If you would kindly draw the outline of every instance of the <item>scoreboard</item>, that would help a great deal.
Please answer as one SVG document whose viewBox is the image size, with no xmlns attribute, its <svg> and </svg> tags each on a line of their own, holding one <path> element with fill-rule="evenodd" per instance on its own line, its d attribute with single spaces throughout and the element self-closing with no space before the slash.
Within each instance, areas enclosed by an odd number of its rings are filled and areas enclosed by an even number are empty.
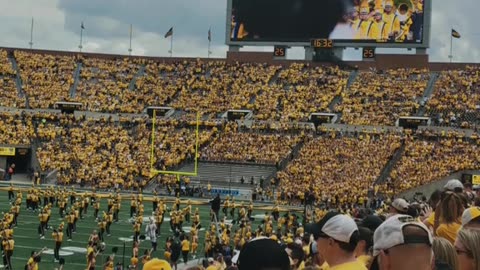
<svg viewBox="0 0 480 270">
<path fill-rule="evenodd" d="M 291 47 L 300 46 L 304 47 L 311 46 L 315 48 L 341 47 L 372 48 L 380 47 L 395 48 L 428 48 L 430 39 L 432 0 L 393 0 L 393 6 L 387 5 L 385 0 L 369 1 L 341 0 L 227 0 L 227 21 L 226 44 L 234 46 L 284 46 Z M 367 50 L 363 55 L 365 59 L 372 59 L 375 55 L 375 50 Z M 388 20 L 394 20 L 395 29 L 378 28 L 383 24 L 388 25 Z M 273 53 L 278 57 L 283 57 L 283 51 L 280 47 Z"/>
</svg>

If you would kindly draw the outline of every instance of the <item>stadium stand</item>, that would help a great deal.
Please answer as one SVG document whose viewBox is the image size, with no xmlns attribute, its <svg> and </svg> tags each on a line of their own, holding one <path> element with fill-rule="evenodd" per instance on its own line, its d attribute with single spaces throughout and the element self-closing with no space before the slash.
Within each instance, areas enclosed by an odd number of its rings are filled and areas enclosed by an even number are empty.
<svg viewBox="0 0 480 270">
<path fill-rule="evenodd" d="M 310 175 L 296 171 L 299 164 L 318 159 L 312 169 L 320 184 L 332 177 L 343 187 L 351 187 L 349 178 L 361 177 L 352 173 L 340 176 L 335 173 L 344 159 L 336 156 L 337 152 L 327 146 L 335 143 L 356 154 L 351 159 L 379 150 L 383 161 L 365 165 L 371 177 L 361 176 L 364 182 L 356 188 L 363 197 L 371 187 L 398 144 L 402 135 L 377 135 L 386 131 L 380 126 L 392 126 L 399 116 L 413 115 L 425 104 L 428 116 L 441 112 L 450 119 L 433 122 L 441 126 L 474 127 L 476 119 L 476 95 L 478 66 L 469 66 L 464 69 L 441 71 L 430 100 L 424 100 L 423 96 L 431 75 L 428 69 L 412 69 L 360 70 L 351 85 L 347 86 L 352 71 L 333 65 L 319 66 L 304 63 L 282 64 L 260 64 L 192 59 L 187 60 L 159 61 L 153 59 L 117 57 L 60 55 L 14 50 L 12 55 L 18 63 L 23 89 L 27 95 L 31 108 L 52 108 L 56 101 L 81 101 L 89 113 L 140 113 L 148 106 L 171 106 L 178 111 L 169 119 L 158 120 L 154 159 L 155 169 L 179 168 L 193 160 L 193 133 L 194 119 L 197 109 L 202 112 L 200 158 L 205 161 L 235 163 L 239 164 L 253 162 L 277 167 L 280 186 L 287 192 L 299 181 L 296 192 L 308 190 L 310 185 L 298 180 Z M 37 155 L 42 171 L 49 172 L 59 168 L 59 183 L 68 183 L 74 179 L 107 187 L 123 181 L 126 186 L 149 179 L 150 173 L 151 124 L 147 118 L 123 118 L 117 115 L 105 115 L 96 119 L 60 115 L 56 113 L 28 114 L 2 111 L 2 144 L 30 144 L 38 141 Z M 401 190 L 431 182 L 453 171 L 475 167 L 477 163 L 466 163 L 453 168 L 444 169 L 421 181 L 408 174 L 414 171 L 406 166 L 416 157 L 410 156 L 416 145 L 431 144 L 431 138 L 416 137 L 407 143 L 405 154 L 391 175 L 395 188 Z M 322 126 L 318 130 L 319 138 L 311 132 L 313 126 L 307 123 L 311 112 L 338 112 L 342 123 L 359 126 L 358 131 L 346 137 L 328 138 L 332 133 Z M 25 101 L 15 88 L 14 77 L 16 73 L 8 59 L 9 53 L 5 50 L 0 50 L 0 69 L 6 98 L 1 101 L 5 107 L 25 107 Z M 228 109 L 248 109 L 253 111 L 253 121 L 242 122 L 240 126 L 225 123 L 218 118 Z M 449 150 L 473 152 L 471 143 L 463 143 L 460 150 L 441 143 L 441 148 L 435 144 L 432 149 L 445 149 L 438 153 L 449 157 Z M 306 138 L 306 143 L 298 157 L 285 168 L 295 146 L 301 147 Z M 375 126 L 370 139 L 365 139 L 367 132 L 361 125 Z M 321 173 L 317 171 L 317 165 L 324 170 L 326 162 L 333 167 Z M 389 147 L 380 147 L 378 141 L 388 141 Z M 161 181 L 174 182 L 170 177 L 160 177 Z M 409 179 L 406 187 L 398 178 Z M 115 157 L 108 155 L 109 151 L 121 153 Z M 81 73 L 77 79 L 74 75 L 76 67 Z M 424 167 L 422 173 L 428 173 L 432 168 Z M 285 158 L 287 163 L 278 166 Z M 76 153 L 67 157 L 66 152 Z M 324 146 L 316 149 L 315 144 Z M 354 148 L 357 143 L 361 150 Z"/>
<path fill-rule="evenodd" d="M 16 88 L 15 83 L 15 77 L 16 73 L 11 64 L 8 58 L 8 53 L 4 50 L 0 50 L 0 96 L 2 97 L 0 100 L 0 106 L 11 107 L 16 107 L 21 108 L 25 107 L 25 102 L 24 98 L 19 97 L 19 94 Z"/>
<path fill-rule="evenodd" d="M 434 120 L 437 125 L 444 126 L 449 126 L 467 128 L 471 128 L 477 125 L 480 118 L 478 112 L 479 100 L 480 100 L 478 92 L 476 90 L 480 87 L 478 79 L 480 68 L 477 66 L 466 66 L 466 68 L 461 70 L 452 70 L 442 71 L 436 85 L 436 89 L 431 100 L 427 104 L 428 113 Z"/>
<path fill-rule="evenodd" d="M 73 56 L 66 56 L 43 54 L 38 54 L 21 51 L 15 51 L 14 54 L 17 61 L 22 82 L 22 88 L 25 92 L 28 98 L 28 103 L 31 108 L 52 108 L 56 101 L 67 101 L 69 97 L 69 91 L 74 81 L 73 76 L 73 71 L 75 67 L 75 60 Z"/>
<path fill-rule="evenodd" d="M 435 181 L 458 171 L 477 168 L 480 166 L 478 155 L 478 149 L 477 142 L 472 140 L 454 136 L 446 136 L 441 138 L 430 140 L 425 140 L 409 138 L 406 141 L 406 150 L 400 161 L 391 173 L 391 178 L 393 185 L 389 191 L 389 195 L 393 195 L 397 193 Z"/>
<path fill-rule="evenodd" d="M 0 112 L 0 143 L 8 145 L 29 145 L 32 139 L 35 135 L 34 128 L 30 116 L 18 113 L 14 114 L 6 112 Z"/>
<path fill-rule="evenodd" d="M 76 90 L 76 96 L 73 100 L 84 103 L 88 111 L 103 112 L 133 112 L 131 106 L 128 102 L 129 98 L 123 97 L 128 91 L 129 83 L 140 68 L 137 61 L 131 61 L 126 58 L 122 59 L 111 60 L 92 58 L 84 58 L 80 75 L 80 81 Z"/>
<path fill-rule="evenodd" d="M 288 165 L 285 171 L 279 172 L 277 176 L 280 184 L 281 192 L 285 194 L 286 201 L 297 200 L 301 199 L 305 190 L 313 190 L 317 199 L 333 205 L 342 206 L 357 204 L 359 200 L 365 201 L 368 191 L 373 189 L 373 184 L 388 160 L 393 154 L 395 149 L 400 147 L 400 137 L 396 135 L 374 135 L 364 134 L 357 138 L 353 137 L 338 137 L 334 132 L 332 134 L 313 139 L 306 143 L 300 152 L 299 156 Z"/>
<path fill-rule="evenodd" d="M 245 162 L 250 162 L 258 164 L 273 165 L 277 164 L 291 152 L 295 145 L 301 141 L 301 137 L 297 136 L 277 134 L 260 134 L 249 132 L 238 132 L 236 123 L 226 126 L 219 138 L 214 140 L 202 153 L 202 159 L 210 161 Z"/>
<path fill-rule="evenodd" d="M 429 78 L 429 74 L 427 70 L 408 69 L 394 69 L 383 72 L 372 71 L 364 72 L 360 72 L 356 80 L 344 94 L 341 104 L 337 105 L 335 110 L 342 113 L 342 122 L 354 125 L 393 125 L 399 116 L 409 116 L 414 114 L 418 107 L 428 82 Z"/>
</svg>

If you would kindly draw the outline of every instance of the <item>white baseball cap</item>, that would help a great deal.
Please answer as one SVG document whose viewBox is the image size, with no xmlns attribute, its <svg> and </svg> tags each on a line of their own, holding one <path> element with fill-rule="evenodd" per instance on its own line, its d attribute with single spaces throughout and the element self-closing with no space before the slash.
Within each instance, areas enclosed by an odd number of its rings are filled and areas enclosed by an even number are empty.
<svg viewBox="0 0 480 270">
<path fill-rule="evenodd" d="M 451 191 L 455 191 L 455 189 L 464 189 L 464 187 L 460 180 L 456 179 L 452 179 L 451 181 L 450 179 L 444 187 L 445 190 Z"/>
<path fill-rule="evenodd" d="M 326 236 L 334 239 L 340 242 L 349 243 L 351 242 L 352 235 L 357 231 L 358 231 L 358 227 L 354 220 L 350 217 L 336 212 L 329 212 L 317 223 L 306 224 L 305 231 L 313 235 L 315 240 L 319 237 Z"/>
<path fill-rule="evenodd" d="M 374 243 L 373 252 L 373 256 L 377 256 L 381 250 L 386 250 L 396 246 L 407 244 L 425 244 L 431 246 L 433 242 L 432 236 L 428 228 L 422 223 L 418 222 L 412 217 L 408 215 L 395 215 L 390 217 L 375 230 L 373 238 Z M 420 228 L 425 231 L 425 236 L 413 235 L 405 235 L 404 230 L 406 226 L 415 226 Z"/>
<path fill-rule="evenodd" d="M 406 213 L 407 212 L 410 205 L 409 204 L 406 200 L 401 198 L 397 198 L 389 205 L 394 208 L 400 212 L 402 213 Z"/>
</svg>

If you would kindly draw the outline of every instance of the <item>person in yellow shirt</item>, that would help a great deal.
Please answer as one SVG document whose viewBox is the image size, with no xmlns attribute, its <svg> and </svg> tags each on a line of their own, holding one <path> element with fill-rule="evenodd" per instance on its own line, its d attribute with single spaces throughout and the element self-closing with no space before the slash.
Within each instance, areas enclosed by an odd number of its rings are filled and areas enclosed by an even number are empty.
<svg viewBox="0 0 480 270">
<path fill-rule="evenodd" d="M 313 235 L 314 239 L 316 240 L 318 251 L 324 258 L 330 269 L 339 270 L 366 270 L 367 268 L 355 258 L 355 249 L 357 246 L 359 238 L 359 233 L 358 228 L 354 220 L 346 215 L 339 214 L 338 212 L 329 212 L 317 223 L 308 224 L 306 227 L 307 232 Z"/>
<path fill-rule="evenodd" d="M 189 241 L 187 236 L 185 235 L 184 234 L 183 239 L 181 242 L 181 249 L 184 263 L 187 264 L 188 260 L 188 256 L 190 249 L 190 241 Z"/>
<path fill-rule="evenodd" d="M 400 30 L 400 21 L 397 15 L 395 14 L 394 9 L 394 5 L 393 0 L 387 0 L 385 3 L 383 18 L 387 26 L 387 30 L 389 38 L 389 40 L 395 40 Z"/>
<path fill-rule="evenodd" d="M 63 240 L 63 234 L 62 230 L 58 229 L 54 229 L 52 235 L 53 240 L 54 238 L 55 243 L 54 254 L 54 258 L 55 262 L 58 262 L 60 260 L 59 251 L 61 247 Z"/>
<path fill-rule="evenodd" d="M 40 235 L 40 239 L 44 239 L 45 237 L 45 231 L 47 228 L 47 223 L 48 215 L 45 209 L 38 215 L 40 222 L 38 229 Z"/>
<path fill-rule="evenodd" d="M 38 252 L 32 251 L 30 256 L 27 262 L 26 269 L 31 270 L 37 270 L 39 269 L 38 264 L 41 254 L 46 250 L 48 249 L 46 248 L 44 248 Z"/>
<path fill-rule="evenodd" d="M 388 30 L 386 22 L 383 19 L 382 11 L 380 10 L 376 10 L 374 14 L 374 21 L 373 21 L 375 28 L 373 33 L 372 31 L 372 38 L 378 41 L 387 41 L 388 39 Z"/>
<path fill-rule="evenodd" d="M 88 244 L 87 249 L 86 257 L 87 265 L 87 270 L 93 270 L 95 269 L 96 261 L 96 256 L 98 255 L 98 251 L 96 252 L 94 247 L 94 243 L 90 241 Z"/>
<path fill-rule="evenodd" d="M 11 258 L 13 254 L 15 242 L 12 236 L 8 236 L 10 237 L 4 237 L 2 241 L 2 246 L 4 254 L 3 255 L 3 261 L 4 267 L 9 268 L 7 269 L 12 269 L 11 262 Z"/>
<path fill-rule="evenodd" d="M 374 34 L 376 26 L 372 20 L 370 20 L 369 15 L 369 8 L 367 7 L 362 7 L 360 10 L 360 21 L 357 27 L 354 29 L 356 34 L 355 35 L 355 39 L 371 39 Z"/>
<path fill-rule="evenodd" d="M 461 220 L 464 209 L 464 201 L 462 197 L 464 195 L 453 192 L 446 192 L 446 193 L 436 209 L 434 231 L 436 236 L 442 237 L 448 240 L 454 245 L 456 238 L 458 232 L 461 228 L 462 225 Z"/>
</svg>

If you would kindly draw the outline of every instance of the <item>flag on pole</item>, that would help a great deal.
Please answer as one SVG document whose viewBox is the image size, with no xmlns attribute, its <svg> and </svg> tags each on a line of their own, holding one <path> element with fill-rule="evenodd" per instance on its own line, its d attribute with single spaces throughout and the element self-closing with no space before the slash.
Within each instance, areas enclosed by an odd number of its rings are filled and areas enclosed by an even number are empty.
<svg viewBox="0 0 480 270">
<path fill-rule="evenodd" d="M 165 35 L 164 37 L 167 38 L 173 35 L 173 27 L 171 27 Z"/>
<path fill-rule="evenodd" d="M 460 38 L 461 37 L 460 33 L 453 29 L 452 28 L 451 33 L 452 37 L 456 38 Z"/>
<path fill-rule="evenodd" d="M 81 23 L 81 29 L 85 29 L 83 21 Z"/>
<path fill-rule="evenodd" d="M 211 29 L 209 29 L 208 32 L 208 41 L 211 42 L 212 38 L 211 33 Z"/>
</svg>

